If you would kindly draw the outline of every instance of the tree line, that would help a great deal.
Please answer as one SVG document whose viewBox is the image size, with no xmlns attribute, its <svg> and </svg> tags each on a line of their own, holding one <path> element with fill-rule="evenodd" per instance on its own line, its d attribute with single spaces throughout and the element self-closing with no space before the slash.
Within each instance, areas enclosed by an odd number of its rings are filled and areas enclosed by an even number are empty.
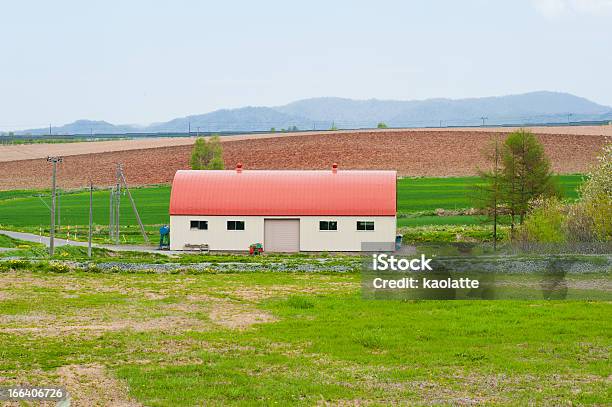
<svg viewBox="0 0 612 407">
<path fill-rule="evenodd" d="M 477 198 L 480 206 L 488 216 L 493 226 L 493 243 L 497 244 L 497 232 L 499 221 L 502 216 L 510 217 L 510 238 L 549 243 L 576 242 L 612 241 L 612 143 L 607 143 L 598 159 L 598 163 L 587 176 L 580 190 L 580 198 L 576 203 L 562 202 L 559 186 L 555 183 L 550 163 L 543 146 L 532 132 L 522 129 L 511 133 L 502 143 L 498 134 L 485 154 L 490 165 L 488 169 L 478 171 L 482 181 Z"/>
</svg>

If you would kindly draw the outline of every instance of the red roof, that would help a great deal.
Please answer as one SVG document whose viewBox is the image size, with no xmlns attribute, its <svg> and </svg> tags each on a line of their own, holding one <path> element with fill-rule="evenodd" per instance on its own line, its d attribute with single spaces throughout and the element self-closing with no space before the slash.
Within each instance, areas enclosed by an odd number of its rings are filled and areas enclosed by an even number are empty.
<svg viewBox="0 0 612 407">
<path fill-rule="evenodd" d="M 170 204 L 170 215 L 198 215 L 307 216 L 396 216 L 396 171 L 327 170 L 323 171 L 281 170 L 178 170 L 173 180 Z"/>
</svg>

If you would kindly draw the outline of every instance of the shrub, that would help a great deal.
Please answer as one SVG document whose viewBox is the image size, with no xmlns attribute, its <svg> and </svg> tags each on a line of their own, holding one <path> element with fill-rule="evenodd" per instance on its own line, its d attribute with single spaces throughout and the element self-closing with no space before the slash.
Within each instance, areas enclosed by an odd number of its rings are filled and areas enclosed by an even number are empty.
<svg viewBox="0 0 612 407">
<path fill-rule="evenodd" d="M 522 226 L 519 233 L 523 240 L 546 243 L 561 243 L 566 241 L 564 230 L 565 215 L 563 206 L 556 198 L 540 199 L 533 202 L 531 209 Z"/>
<path fill-rule="evenodd" d="M 0 263 L 2 269 L 5 270 L 14 270 L 25 269 L 29 268 L 32 264 L 28 261 L 24 260 L 8 260 L 8 261 Z"/>
<path fill-rule="evenodd" d="M 197 170 L 207 170 L 224 169 L 223 152 L 219 137 L 217 136 L 213 136 L 208 140 L 201 138 L 196 139 L 192 152 L 190 163 L 192 169 Z"/>
<path fill-rule="evenodd" d="M 598 163 L 594 169 L 589 173 L 589 177 L 583 185 L 581 189 L 582 200 L 585 213 L 592 219 L 593 233 L 598 240 L 603 241 L 612 241 L 612 142 L 608 142 L 604 147 L 602 154 L 598 158 Z"/>
<path fill-rule="evenodd" d="M 67 265 L 63 263 L 62 263 L 53 262 L 48 265 L 48 271 L 59 273 L 66 273 L 70 271 L 70 267 Z"/>
<path fill-rule="evenodd" d="M 592 242 L 596 240 L 595 229 L 595 225 L 593 219 L 590 215 L 584 202 L 578 202 L 567 207 L 567 214 L 564 225 L 564 229 L 567 241 L 570 242 Z"/>
</svg>

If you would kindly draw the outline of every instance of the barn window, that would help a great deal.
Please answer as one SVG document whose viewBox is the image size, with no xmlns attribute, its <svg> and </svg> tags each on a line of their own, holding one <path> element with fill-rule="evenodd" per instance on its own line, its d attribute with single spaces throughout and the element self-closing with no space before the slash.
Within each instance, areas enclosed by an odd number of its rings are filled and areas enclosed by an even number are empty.
<svg viewBox="0 0 612 407">
<path fill-rule="evenodd" d="M 227 221 L 227 230 L 245 230 L 245 222 L 243 221 Z"/>
<path fill-rule="evenodd" d="M 357 221 L 357 230 L 360 231 L 373 231 L 374 229 L 374 222 L 372 221 Z"/>
<path fill-rule="evenodd" d="M 337 221 L 320 221 L 319 224 L 319 230 L 322 231 L 336 231 L 337 229 Z"/>
<path fill-rule="evenodd" d="M 195 230 L 208 230 L 208 223 L 207 221 L 197 220 L 191 220 L 190 223 L 190 229 Z"/>
</svg>

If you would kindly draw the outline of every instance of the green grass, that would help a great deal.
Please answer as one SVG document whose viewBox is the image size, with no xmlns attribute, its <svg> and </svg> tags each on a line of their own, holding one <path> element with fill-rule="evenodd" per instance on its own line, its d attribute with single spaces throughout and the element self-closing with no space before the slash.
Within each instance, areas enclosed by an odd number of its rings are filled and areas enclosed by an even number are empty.
<svg viewBox="0 0 612 407">
<path fill-rule="evenodd" d="M 411 227 L 429 225 L 477 225 L 485 223 L 484 217 L 459 215 L 447 216 L 435 216 L 434 211 L 439 208 L 447 210 L 467 209 L 475 206 L 475 187 L 480 179 L 476 177 L 458 177 L 454 178 L 406 178 L 398 180 L 398 227 Z M 0 191 L 0 226 L 36 233 L 42 232 L 47 235 L 49 222 L 49 210 L 37 195 L 42 194 L 47 195 L 44 200 L 50 206 L 49 191 L 22 191 Z M 170 186 L 165 185 L 131 189 L 142 219 L 151 240 L 158 239 L 158 226 L 169 222 L 168 209 L 170 193 Z M 74 239 L 75 231 L 77 240 L 85 240 L 88 220 L 89 194 L 85 191 L 63 192 L 61 199 L 61 226 L 59 237 L 66 238 L 70 232 L 70 237 Z M 108 242 L 109 190 L 99 190 L 94 193 L 94 242 Z M 127 196 L 122 196 L 121 204 L 122 243 L 141 243 L 142 239 Z M 572 200 L 578 197 L 577 190 L 584 176 L 579 175 L 564 175 L 555 177 L 566 199 Z"/>
<path fill-rule="evenodd" d="M 490 223 L 485 216 L 471 215 L 436 216 L 428 215 L 421 216 L 401 218 L 397 218 L 397 227 L 413 227 L 431 225 L 482 225 Z M 500 224 L 510 224 L 510 220 L 509 217 L 500 217 Z"/>
<path fill-rule="evenodd" d="M 0 202 L 3 201 L 18 198 L 28 198 L 35 197 L 40 194 L 49 194 L 49 190 L 37 190 L 34 189 L 30 190 L 12 190 L 0 191 Z"/>
<path fill-rule="evenodd" d="M 479 177 L 463 177 L 431 178 L 426 177 L 422 178 L 406 178 L 398 180 L 397 194 L 398 212 L 404 213 L 433 210 L 440 208 L 452 210 L 470 208 L 476 206 L 475 200 L 477 195 L 475 188 L 479 185 Z M 565 198 L 573 200 L 578 199 L 578 188 L 583 179 L 583 175 L 562 175 L 554 177 Z"/>
<path fill-rule="evenodd" d="M 49 210 L 37 196 L 17 197 L 26 195 L 29 191 L 3 191 L 0 195 L 0 224 L 19 226 L 31 226 L 48 225 L 50 215 Z M 143 224 L 161 224 L 169 222 L 168 211 L 170 192 L 170 186 L 155 186 L 151 187 L 130 189 L 139 210 Z M 61 196 L 61 225 L 87 225 L 89 217 L 89 191 L 78 191 L 76 192 L 63 192 Z M 109 190 L 104 190 L 94 191 L 94 201 L 93 210 L 96 224 L 103 225 L 108 225 L 109 215 Z M 136 220 L 131 208 L 127 195 L 121 195 L 122 203 L 120 217 L 127 224 L 136 224 Z M 43 199 L 48 205 L 52 204 L 47 192 Z"/>
<path fill-rule="evenodd" d="M 12 238 L 5 235 L 0 234 L 0 248 L 15 248 L 22 242 L 20 241 Z"/>
<path fill-rule="evenodd" d="M 473 188 L 478 182 L 478 177 L 463 177 L 461 178 L 406 178 L 398 180 L 398 213 L 407 213 L 434 210 L 438 208 L 449 209 L 462 209 L 474 207 Z M 47 225 L 49 221 L 49 211 L 39 198 L 31 196 L 41 191 L 1 191 L 0 196 L 0 225 L 29 226 Z M 135 188 L 131 190 L 139 210 L 143 223 L 153 225 L 168 223 L 168 209 L 170 193 L 170 186 L 154 186 L 145 188 Z M 61 198 L 61 223 L 65 225 L 86 225 L 88 221 L 88 207 L 89 197 L 86 191 L 71 193 L 64 192 Z M 95 224 L 107 225 L 109 214 L 109 194 L 108 190 L 94 192 L 94 208 Z M 582 179 L 582 175 L 565 175 L 557 177 L 558 182 L 563 188 L 565 197 L 569 199 L 577 199 L 577 189 Z M 135 224 L 135 219 L 127 196 L 122 196 L 121 218 L 128 224 Z M 458 219 L 447 219 L 453 224 Z M 44 200 L 50 204 L 48 195 Z"/>
<path fill-rule="evenodd" d="M 100 366 L 106 377 L 126 383 L 129 394 L 111 394 L 121 400 L 130 397 L 143 404 L 153 406 L 232 405 L 310 405 L 328 403 L 455 405 L 468 402 L 501 405 L 609 405 L 610 353 L 612 338 L 608 322 L 612 305 L 608 302 L 565 301 L 403 301 L 364 300 L 360 297 L 360 275 L 319 273 L 167 274 L 52 273 L 21 271 L 0 274 L 0 356 L 5 383 L 59 383 L 61 366 Z M 249 319 L 251 315 L 269 315 L 268 322 L 236 328 L 225 323 L 219 312 L 227 318 Z M 108 380 L 82 380 L 82 386 L 99 389 L 108 384 Z M 103 390 L 94 393 L 96 398 L 106 397 Z"/>
</svg>

